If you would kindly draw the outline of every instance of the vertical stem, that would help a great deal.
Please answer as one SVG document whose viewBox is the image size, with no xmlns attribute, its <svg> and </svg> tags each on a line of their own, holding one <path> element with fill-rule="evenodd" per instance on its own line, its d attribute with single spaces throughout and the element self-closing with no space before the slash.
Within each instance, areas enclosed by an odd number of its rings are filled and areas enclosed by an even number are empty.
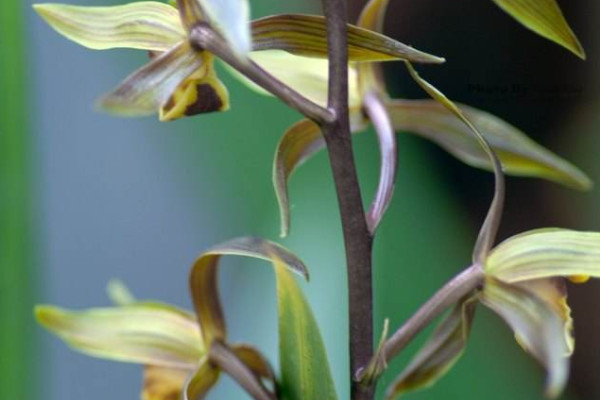
<svg viewBox="0 0 600 400">
<path fill-rule="evenodd" d="M 372 400 L 374 391 L 372 387 L 363 387 L 353 380 L 358 369 L 370 360 L 373 350 L 372 253 L 372 237 L 367 226 L 352 147 L 349 120 L 348 97 L 348 62 L 346 28 L 347 10 L 345 0 L 323 0 L 324 13 L 327 21 L 327 32 L 329 59 L 329 86 L 328 107 L 335 115 L 335 121 L 323 123 L 322 127 L 328 150 L 340 209 L 345 247 L 348 279 L 349 303 L 350 369 L 352 380 L 351 400 Z"/>
</svg>

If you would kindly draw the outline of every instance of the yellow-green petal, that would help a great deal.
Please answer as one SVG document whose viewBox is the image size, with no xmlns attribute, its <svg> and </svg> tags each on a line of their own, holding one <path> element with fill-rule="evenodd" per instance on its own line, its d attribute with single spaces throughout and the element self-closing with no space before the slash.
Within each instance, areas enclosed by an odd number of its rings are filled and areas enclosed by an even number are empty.
<svg viewBox="0 0 600 400">
<path fill-rule="evenodd" d="M 282 260 L 274 255 L 273 259 L 277 282 L 278 311 L 279 315 L 279 350 L 281 374 L 281 384 L 282 398 L 290 400 L 337 400 L 326 351 L 316 321 L 308 304 L 300 288 Z"/>
<path fill-rule="evenodd" d="M 74 349 L 91 356 L 119 361 L 178 368 L 193 368 L 206 351 L 199 332 L 197 322 L 186 313 L 167 305 L 143 303 L 121 307 L 89 309 L 84 311 L 70 311 L 51 306 L 36 306 L 35 314 L 39 323 L 62 339 L 67 344 Z"/>
<path fill-rule="evenodd" d="M 555 228 L 557 229 L 543 229 L 531 231 L 509 238 L 500 244 L 491 252 L 484 265 L 487 274 L 503 281 L 511 283 L 543 278 L 579 276 L 584 275 L 599 278 L 600 274 L 600 232 L 584 232 Z"/>
<path fill-rule="evenodd" d="M 185 384 L 183 392 L 183 400 L 199 400 L 204 399 L 206 395 L 217 382 L 220 375 L 220 369 L 214 366 L 210 361 L 207 355 L 200 360 L 199 365 L 194 373 L 188 379 Z"/>
<path fill-rule="evenodd" d="M 189 280 L 192 297 L 204 340 L 208 348 L 216 340 L 225 342 L 226 336 L 225 320 L 220 302 L 217 281 L 219 262 L 221 256 L 228 255 L 235 255 L 261 259 L 270 261 L 275 257 L 282 259 L 288 268 L 308 278 L 308 271 L 302 262 L 293 254 L 281 246 L 263 239 L 250 237 L 234 239 L 214 247 L 203 253 L 196 261 L 192 267 Z"/>
<path fill-rule="evenodd" d="M 382 68 L 378 63 L 362 63 L 357 66 L 358 72 L 359 82 L 361 93 L 366 94 L 372 91 L 383 95 L 387 94 Z M 383 33 L 385 14 L 390 0 L 370 0 L 364 7 L 359 17 L 357 25 L 363 28 L 371 30 L 376 32 Z"/>
<path fill-rule="evenodd" d="M 41 17 L 53 28 L 62 35 L 75 42 L 88 48 L 100 50 L 116 48 L 130 48 L 154 51 L 166 51 L 185 38 L 185 32 L 180 22 L 177 10 L 164 3 L 149 1 L 143 1 L 118 6 L 98 7 L 77 6 L 62 4 L 37 4 L 33 7 Z"/>
<path fill-rule="evenodd" d="M 386 394 L 386 399 L 392 399 L 406 392 L 427 388 L 435 383 L 445 375 L 458 360 L 463 353 L 470 333 L 471 325 L 476 306 L 475 297 L 465 297 L 459 301 L 450 313 L 439 324 L 428 340 L 414 357 L 409 364 L 388 388 Z"/>
<path fill-rule="evenodd" d="M 585 59 L 585 52 L 579 41 L 567 22 L 556 0 L 493 0 L 497 5 L 522 24 L 529 29 L 546 38 L 564 47 L 583 59 Z"/>
<path fill-rule="evenodd" d="M 569 361 L 567 356 L 569 349 L 564 338 L 564 325 L 561 319 L 547 303 L 529 291 L 515 285 L 507 284 L 493 278 L 487 278 L 481 297 L 481 301 L 501 316 L 514 332 L 518 342 L 525 350 L 541 363 L 547 372 L 546 393 L 549 397 L 557 397 L 563 390 L 567 382 Z"/>
<path fill-rule="evenodd" d="M 191 75 L 205 65 L 203 55 L 192 50 L 187 42 L 183 42 L 167 52 L 162 54 L 143 67 L 129 76 L 114 90 L 99 100 L 99 108 L 111 113 L 124 116 L 143 116 L 157 113 L 160 107 L 166 104 L 179 86 Z"/>
<path fill-rule="evenodd" d="M 144 371 L 144 376 L 143 387 L 141 395 L 141 400 L 171 400 L 180 399 L 186 381 L 193 370 L 151 366 L 147 366 Z"/>
<path fill-rule="evenodd" d="M 282 50 L 264 50 L 250 53 L 250 58 L 260 66 L 276 78 L 319 105 L 327 106 L 328 77 L 328 61 L 325 59 L 297 56 Z M 356 68 L 349 67 L 349 104 L 351 109 L 359 109 L 361 105 L 361 98 L 358 89 Z M 228 70 L 239 80 L 257 93 L 271 95 L 266 91 L 259 87 L 243 75 L 237 72 L 229 66 Z"/>
<path fill-rule="evenodd" d="M 580 190 L 589 190 L 592 185 L 590 179 L 578 168 L 533 141 L 517 128 L 492 114 L 461 104 L 457 104 L 470 121 L 478 128 L 498 156 L 506 173 L 512 175 L 544 178 Z M 489 158 L 473 136 L 471 130 L 440 104 L 431 100 L 393 100 L 388 102 L 388 110 L 396 130 L 415 133 L 436 143 L 460 160 L 471 166 L 491 170 L 492 166 Z"/>
<path fill-rule="evenodd" d="M 324 17 L 316 15 L 294 14 L 284 14 L 266 17 L 252 21 L 253 50 L 267 50 L 276 49 L 285 50 L 297 55 L 327 58 L 327 31 Z M 441 63 L 446 61 L 442 58 L 428 54 L 376 32 L 353 25 L 347 24 L 348 56 L 350 61 L 364 62 L 381 61 L 408 60 L 423 63 Z"/>
</svg>

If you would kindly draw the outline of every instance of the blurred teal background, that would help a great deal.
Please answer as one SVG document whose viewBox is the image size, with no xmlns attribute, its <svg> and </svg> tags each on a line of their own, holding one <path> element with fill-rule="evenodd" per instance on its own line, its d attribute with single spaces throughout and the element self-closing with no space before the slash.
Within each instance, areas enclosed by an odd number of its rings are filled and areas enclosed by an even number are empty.
<svg viewBox="0 0 600 400">
<path fill-rule="evenodd" d="M 34 324 L 30 309 L 34 303 L 51 303 L 76 309 L 109 304 L 103 289 L 110 278 L 121 278 L 138 297 L 160 299 L 190 308 L 186 282 L 189 266 L 204 248 L 234 236 L 259 235 L 278 240 L 278 215 L 271 185 L 272 156 L 281 133 L 300 117 L 275 99 L 257 96 L 220 71 L 231 93 L 232 111 L 160 125 L 155 119 L 120 119 L 93 111 L 94 100 L 147 60 L 143 52 L 125 51 L 95 52 L 76 46 L 49 29 L 30 9 L 31 1 L 8 0 L 0 3 L 0 399 L 138 399 L 141 369 L 137 366 L 92 359 L 73 352 Z M 448 59 L 446 66 L 421 68 L 422 74 L 455 99 L 490 111 L 516 124 L 541 143 L 578 164 L 596 180 L 600 178 L 598 127 L 599 41 L 596 22 L 600 6 L 560 2 L 589 54 L 586 63 L 521 28 L 488 1 L 392 0 L 386 31 L 397 39 Z M 395 199 L 379 231 L 375 247 L 376 330 L 387 316 L 396 328 L 442 283 L 470 262 L 470 249 L 491 195 L 491 174 L 466 168 L 434 146 L 409 135 L 399 135 L 400 168 Z M 281 242 L 298 253 L 311 269 L 312 283 L 304 285 L 327 345 L 340 400 L 348 398 L 345 270 L 339 220 L 327 158 L 323 152 L 305 166 L 291 179 L 292 235 Z M 465 357 L 433 389 L 405 396 L 417 400 L 461 399 L 524 400 L 542 399 L 543 373 L 516 344 L 509 330 L 492 314 L 480 308 Z M 599 191 L 583 195 L 546 182 L 511 178 L 502 237 L 543 225 L 600 230 Z M 233 339 L 255 343 L 275 362 L 277 341 L 274 280 L 268 265 L 246 269 L 247 261 L 226 260 L 221 286 Z M 599 284 L 570 287 L 578 340 L 570 387 L 564 399 L 600 399 Z M 355 143 L 365 201 L 373 194 L 379 171 L 377 145 L 372 135 L 359 135 Z M 524 85 L 532 89 L 558 85 L 576 92 L 568 96 L 499 96 L 474 93 L 471 85 Z M 318 2 L 253 0 L 253 16 L 285 12 L 319 12 Z M 385 67 L 392 92 L 398 96 L 423 97 L 396 63 Z M 226 378 L 208 399 L 248 397 Z M 381 388 L 400 370 L 417 347 L 412 345 L 383 378 Z M 81 5 L 120 3 L 114 0 L 76 0 Z M 363 2 L 352 0 L 352 18 L 357 16 Z"/>
</svg>

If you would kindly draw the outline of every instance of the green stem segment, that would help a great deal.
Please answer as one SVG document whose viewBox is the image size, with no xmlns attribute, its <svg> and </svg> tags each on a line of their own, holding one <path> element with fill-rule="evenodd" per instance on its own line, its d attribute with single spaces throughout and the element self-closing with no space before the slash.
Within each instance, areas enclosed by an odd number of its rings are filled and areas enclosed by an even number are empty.
<svg viewBox="0 0 600 400">
<path fill-rule="evenodd" d="M 373 353 L 373 303 L 372 280 L 372 236 L 367 225 L 352 147 L 349 119 L 348 94 L 348 60 L 346 22 L 347 18 L 346 0 L 323 0 L 323 6 L 327 24 L 327 34 L 329 58 L 329 77 L 328 108 L 335 116 L 335 121 L 320 123 L 326 141 L 340 209 L 346 254 L 349 297 L 350 373 L 353 378 L 359 368 L 369 362 Z M 352 380 L 351 400 L 372 400 L 374 395 L 374 386 L 366 387 Z"/>
</svg>

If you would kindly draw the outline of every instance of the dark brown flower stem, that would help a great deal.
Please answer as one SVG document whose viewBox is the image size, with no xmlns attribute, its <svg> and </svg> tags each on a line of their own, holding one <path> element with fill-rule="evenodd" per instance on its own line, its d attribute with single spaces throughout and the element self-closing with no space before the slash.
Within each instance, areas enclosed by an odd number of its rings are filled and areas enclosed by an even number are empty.
<svg viewBox="0 0 600 400">
<path fill-rule="evenodd" d="M 197 48 L 206 49 L 217 56 L 256 84 L 274 95 L 291 107 L 317 123 L 324 123 L 334 121 L 334 116 L 332 112 L 308 99 L 273 76 L 251 60 L 244 60 L 239 58 L 231 49 L 220 35 L 213 30 L 210 26 L 204 24 L 200 24 L 193 28 L 189 35 L 189 39 L 193 46 Z"/>
<path fill-rule="evenodd" d="M 328 109 L 335 114 L 335 121 L 320 123 L 326 141 L 340 209 L 345 246 L 348 281 L 349 299 L 350 373 L 353 378 L 359 368 L 368 363 L 373 353 L 373 313 L 372 276 L 372 236 L 368 228 L 361 196 L 352 146 L 349 119 L 348 86 L 348 59 L 346 29 L 347 9 L 345 0 L 322 0 L 327 26 L 327 35 L 329 59 L 329 76 Z M 352 380 L 351 400 L 372 400 L 374 395 L 374 386 L 367 387 Z"/>
<path fill-rule="evenodd" d="M 460 299 L 482 286 L 484 281 L 484 273 L 480 264 L 476 264 L 461 272 L 449 281 L 414 313 L 386 342 L 383 350 L 387 363 L 401 352 L 411 341 L 414 337 L 426 327 L 435 318 Z"/>
</svg>

